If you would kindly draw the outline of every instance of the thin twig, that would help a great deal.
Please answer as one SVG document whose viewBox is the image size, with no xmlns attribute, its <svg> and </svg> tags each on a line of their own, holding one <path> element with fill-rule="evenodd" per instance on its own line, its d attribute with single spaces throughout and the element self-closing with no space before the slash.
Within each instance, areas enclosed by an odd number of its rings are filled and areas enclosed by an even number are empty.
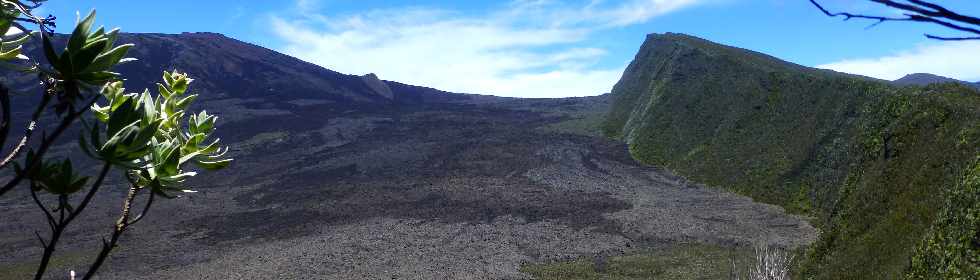
<svg viewBox="0 0 980 280">
<path fill-rule="evenodd" d="M 149 193 L 148 195 L 148 199 L 141 212 L 136 217 L 131 220 L 127 222 L 127 227 L 132 225 L 135 224 L 140 221 L 145 217 L 149 210 L 153 202 L 155 197 L 155 193 Z"/>
<path fill-rule="evenodd" d="M 0 168 L 4 167 L 13 161 L 13 159 L 17 157 L 24 147 L 26 147 L 33 133 L 36 129 L 38 125 L 38 121 L 43 112 L 43 110 L 51 100 L 51 95 L 45 94 L 33 113 L 30 121 L 25 129 L 24 134 L 19 142 L 7 156 L 0 163 Z"/>
<path fill-rule="evenodd" d="M 57 18 L 49 14 L 46 18 L 41 18 L 33 15 L 32 10 L 40 6 L 40 1 L 34 6 L 27 6 L 19 3 L 13 4 L 21 14 L 28 18 L 14 18 L 15 21 L 19 21 L 33 23 L 38 24 L 42 31 L 48 31 L 53 32 L 56 26 L 55 22 Z"/>
<path fill-rule="evenodd" d="M 30 191 L 33 200 L 42 211 L 43 211 L 48 222 L 49 227 L 53 230 L 54 230 L 55 226 L 55 221 L 53 216 L 47 208 L 40 200 L 37 195 L 37 191 L 33 188 L 31 188 Z"/>
<path fill-rule="evenodd" d="M 59 196 L 59 207 L 58 209 L 60 217 L 56 220 L 53 216 L 37 197 L 36 190 L 31 187 L 31 193 L 34 200 L 44 212 L 48 220 L 52 230 L 50 242 L 43 243 L 44 253 L 34 279 L 40 279 L 43 275 L 60 239 L 61 235 L 71 222 L 80 215 L 104 181 L 111 169 L 111 164 L 105 163 L 97 179 L 93 183 L 88 193 L 79 206 L 70 211 L 66 195 Z"/>
<path fill-rule="evenodd" d="M 67 196 L 63 195 L 59 196 L 59 204 L 58 211 L 60 216 L 56 221 L 37 197 L 36 191 L 32 188 L 31 193 L 39 207 L 43 209 L 49 220 L 51 225 L 51 236 L 50 240 L 44 247 L 44 253 L 41 257 L 41 262 L 38 266 L 38 270 L 34 275 L 34 279 L 40 279 L 43 277 L 48 264 L 57 248 L 61 235 L 72 221 L 77 218 L 89 203 L 104 181 L 112 166 L 108 162 L 103 166 L 98 178 L 93 182 L 88 194 L 84 198 L 79 206 L 73 210 L 68 210 L 68 203 Z"/>
<path fill-rule="evenodd" d="M 40 243 L 41 243 L 42 247 L 42 248 L 45 247 L 49 246 L 47 244 L 42 237 L 41 237 L 39 232 L 38 231 L 34 231 L 35 235 Z"/>
<path fill-rule="evenodd" d="M 95 260 L 82 279 L 84 280 L 88 280 L 92 278 L 107 258 L 109 254 L 117 244 L 119 238 L 131 223 L 129 223 L 130 215 L 133 202 L 141 188 L 140 188 L 134 184 L 129 188 L 126 199 L 124 201 L 122 210 L 119 218 L 113 228 L 113 232 L 108 241 L 103 238 L 103 246 Z"/>
<path fill-rule="evenodd" d="M 66 194 L 61 194 L 58 199 L 59 203 L 59 207 L 57 209 L 59 213 L 58 225 L 59 224 L 64 224 L 64 222 L 66 215 L 65 215 L 67 211 L 69 206 Z"/>
<path fill-rule="evenodd" d="M 887 21 L 902 21 L 931 23 L 959 31 L 963 32 L 976 34 L 980 35 L 980 18 L 964 15 L 950 10 L 940 5 L 926 1 L 918 0 L 908 0 L 911 4 L 898 2 L 890 0 L 871 0 L 869 1 L 877 3 L 903 11 L 910 12 L 903 14 L 903 17 L 896 17 L 856 14 L 845 12 L 831 12 L 825 8 L 815 0 L 809 0 L 813 5 L 826 15 L 832 17 L 842 17 L 846 21 L 854 18 L 874 20 L 875 21 L 869 28 Z M 956 37 L 938 36 L 930 34 L 924 34 L 928 39 L 956 41 L 961 40 L 980 40 L 980 36 L 964 36 Z"/>
<path fill-rule="evenodd" d="M 65 228 L 63 224 L 57 224 L 53 230 L 51 234 L 51 238 L 44 248 L 41 260 L 36 271 L 34 279 L 37 280 L 41 280 L 44 275 L 51 258 L 56 250 L 56 246 Z"/>
<path fill-rule="evenodd" d="M 980 36 L 974 37 L 952 37 L 938 36 L 929 34 L 925 34 L 926 37 L 930 39 L 938 40 L 951 41 L 959 41 L 976 40 L 980 40 Z"/>
<path fill-rule="evenodd" d="M 908 21 L 928 22 L 934 23 L 948 28 L 965 32 L 980 34 L 980 30 L 974 28 L 966 27 L 932 17 L 925 16 L 912 14 L 906 14 L 910 20 Z"/>
<path fill-rule="evenodd" d="M 908 1 L 921 7 L 905 4 L 889 0 L 874 0 L 874 2 L 880 3 L 891 7 L 915 12 L 929 16 L 945 18 L 959 22 L 975 25 L 980 25 L 980 18 L 969 16 L 954 12 L 939 5 L 927 1 L 915 0 L 910 0 Z M 925 9 L 933 9 L 931 11 Z"/>
<path fill-rule="evenodd" d="M 0 85 L 0 110 L 2 110 L 2 117 L 0 117 L 0 148 L 4 147 L 9 131 L 11 119 L 10 105 L 9 90 L 6 86 Z"/>
</svg>

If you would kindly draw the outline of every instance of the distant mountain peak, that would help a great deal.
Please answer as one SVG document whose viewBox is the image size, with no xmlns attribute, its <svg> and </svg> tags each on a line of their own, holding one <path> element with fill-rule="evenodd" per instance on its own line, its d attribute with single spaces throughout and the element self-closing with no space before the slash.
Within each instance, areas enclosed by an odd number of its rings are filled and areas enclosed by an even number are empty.
<svg viewBox="0 0 980 280">
<path fill-rule="evenodd" d="M 738 47 L 718 43 L 695 36 L 682 33 L 667 32 L 660 34 L 656 33 L 648 34 L 640 54 L 644 54 L 644 51 L 649 52 L 656 49 L 671 49 L 675 54 L 680 56 L 691 55 L 692 51 L 708 55 L 710 57 L 719 58 L 723 58 L 729 61 L 749 66 L 766 71 L 796 71 L 833 73 L 830 71 L 810 68 L 780 59 L 764 53 Z"/>
<path fill-rule="evenodd" d="M 928 73 L 912 73 L 905 76 L 899 79 L 892 81 L 893 84 L 905 86 L 908 85 L 926 85 L 936 83 L 948 83 L 952 82 L 976 86 L 976 85 L 971 83 L 951 78 Z"/>
<path fill-rule="evenodd" d="M 217 37 L 228 38 L 224 34 L 215 32 L 182 32 L 181 35 L 204 36 L 208 36 Z"/>
<path fill-rule="evenodd" d="M 175 37 L 194 38 L 203 38 L 224 39 L 228 39 L 235 40 L 221 33 L 211 32 L 182 32 L 178 34 L 171 34 Z M 129 33 L 132 34 L 141 34 L 139 33 Z M 162 35 L 168 35 L 166 34 L 159 34 Z"/>
<path fill-rule="evenodd" d="M 114 70 L 125 75 L 127 89 L 154 88 L 164 70 L 188 73 L 195 81 L 191 90 L 201 95 L 200 104 L 230 123 L 273 118 L 291 118 L 288 123 L 300 122 L 306 114 L 324 115 L 363 109 L 375 110 L 430 103 L 465 102 L 484 97 L 451 93 L 435 89 L 382 80 L 376 74 L 350 75 L 337 72 L 270 49 L 212 32 L 186 32 L 182 33 L 120 33 L 119 43 L 134 43 L 136 47 L 127 54 L 139 61 L 120 65 Z M 13 75 L 0 76 L 8 81 L 8 87 L 17 90 L 30 87 L 30 80 Z M 24 51 L 35 58 L 43 56 L 41 48 L 29 47 Z M 60 34 L 54 37 L 54 43 L 58 48 L 66 43 L 68 35 Z M 246 135 L 244 130 L 238 135 Z"/>
</svg>

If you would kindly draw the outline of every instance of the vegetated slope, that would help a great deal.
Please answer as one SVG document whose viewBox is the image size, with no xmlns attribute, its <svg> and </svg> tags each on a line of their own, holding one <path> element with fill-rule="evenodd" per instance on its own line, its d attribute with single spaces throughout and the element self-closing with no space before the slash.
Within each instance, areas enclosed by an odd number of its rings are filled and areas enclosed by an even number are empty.
<svg viewBox="0 0 980 280">
<path fill-rule="evenodd" d="M 980 157 L 964 175 L 962 180 L 956 187 L 949 189 L 939 215 L 933 223 L 933 228 L 924 241 L 917 246 L 911 265 L 910 278 L 919 279 L 980 279 L 980 250 L 976 250 L 980 243 L 980 193 Z"/>
<path fill-rule="evenodd" d="M 697 181 L 734 190 L 759 200 L 813 215 L 824 232 L 802 261 L 800 273 L 814 279 L 896 279 L 908 269 L 914 247 L 927 236 L 942 236 L 948 226 L 933 224 L 947 193 L 954 193 L 966 169 L 977 154 L 980 141 L 980 95 L 974 89 L 954 83 L 898 88 L 877 80 L 800 66 L 746 50 L 721 45 L 690 36 L 670 33 L 649 35 L 642 48 L 612 92 L 613 103 L 603 127 L 604 134 L 626 140 L 633 156 L 643 162 L 664 166 Z M 976 256 L 978 242 L 949 253 Z M 953 211 L 949 220 L 959 221 L 961 212 Z"/>
</svg>

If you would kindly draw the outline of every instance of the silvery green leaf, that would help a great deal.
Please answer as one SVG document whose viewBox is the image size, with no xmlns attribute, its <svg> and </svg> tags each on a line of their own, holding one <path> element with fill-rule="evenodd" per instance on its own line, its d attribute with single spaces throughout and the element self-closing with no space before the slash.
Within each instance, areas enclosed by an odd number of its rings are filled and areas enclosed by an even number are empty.
<svg viewBox="0 0 980 280">
<path fill-rule="evenodd" d="M 135 45 L 132 44 L 125 44 L 116 47 L 106 52 L 100 54 L 86 67 L 79 72 L 83 73 L 88 72 L 109 70 L 113 66 L 119 63 L 128 52 L 129 49 Z"/>
<path fill-rule="evenodd" d="M 68 42 L 68 49 L 72 51 L 76 50 L 80 50 L 85 42 L 89 34 L 88 34 L 94 20 L 96 12 L 93 9 L 85 18 L 79 21 L 71 35 Z"/>
<path fill-rule="evenodd" d="M 50 36 L 43 32 L 42 33 L 42 43 L 46 59 L 50 65 L 58 65 L 60 59 L 59 55 L 55 51 L 53 45 L 50 40 Z"/>
</svg>

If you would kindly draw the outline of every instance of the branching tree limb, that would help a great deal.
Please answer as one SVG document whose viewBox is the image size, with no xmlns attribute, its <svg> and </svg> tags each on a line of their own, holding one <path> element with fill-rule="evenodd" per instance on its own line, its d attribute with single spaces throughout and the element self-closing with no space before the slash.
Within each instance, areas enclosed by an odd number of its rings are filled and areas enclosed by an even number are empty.
<svg viewBox="0 0 980 280">
<path fill-rule="evenodd" d="M 124 201 L 120 216 L 113 228 L 112 234 L 108 240 L 103 239 L 103 246 L 92 265 L 89 266 L 89 270 L 82 279 L 87 280 L 92 278 L 104 262 L 108 257 L 110 253 L 116 246 L 121 235 L 128 227 L 141 220 L 146 214 L 152 204 L 154 195 L 153 193 L 149 193 L 149 199 L 144 207 L 143 211 L 134 218 L 130 218 L 132 214 L 132 208 L 137 195 L 144 189 L 134 184 L 130 188 Z"/>
<path fill-rule="evenodd" d="M 960 40 L 980 40 L 980 18 L 966 15 L 950 10 L 940 5 L 928 1 L 916 0 L 868 0 L 895 9 L 902 13 L 902 16 L 885 16 L 858 14 L 846 12 L 831 12 L 820 4 L 815 0 L 809 0 L 813 5 L 829 17 L 842 17 L 845 21 L 855 18 L 875 21 L 869 28 L 888 21 L 900 21 L 929 23 L 938 25 L 958 31 L 971 34 L 971 35 L 955 37 L 939 36 L 931 34 L 923 34 L 929 39 L 953 41 Z"/>
<path fill-rule="evenodd" d="M 57 248 L 57 244 L 61 237 L 72 221 L 76 219 L 89 204 L 103 183 L 111 169 L 111 164 L 104 163 L 99 175 L 90 187 L 89 191 L 80 203 L 75 208 L 70 208 L 66 195 L 59 197 L 59 207 L 55 210 L 59 212 L 59 217 L 55 218 L 44 204 L 38 199 L 36 188 L 31 187 L 31 195 L 38 207 L 42 209 L 45 215 L 51 230 L 51 234 L 47 242 L 39 236 L 38 237 L 44 249 L 35 276 L 36 280 L 41 280 L 53 255 Z"/>
<path fill-rule="evenodd" d="M 45 94 L 32 115 L 32 117 L 25 129 L 24 134 L 19 141 L 2 161 L 0 161 L 0 169 L 6 166 L 21 153 L 24 147 L 26 147 L 33 133 L 37 128 L 40 117 L 50 100 L 50 95 Z M 6 136 L 6 131 L 4 131 L 3 136 Z M 3 130 L 7 130 L 6 126 Z M 3 191 L 0 191 L 1 195 Z"/>
<path fill-rule="evenodd" d="M 41 163 L 42 157 L 55 143 L 58 138 L 72 126 L 74 122 L 80 118 L 83 114 L 87 113 L 87 110 L 80 110 L 78 111 L 73 110 L 64 116 L 59 124 L 51 134 L 44 138 L 37 152 L 38 156 L 32 161 L 27 163 L 27 168 L 24 170 L 34 170 Z M 0 188 L 0 196 L 17 186 L 25 177 L 26 172 L 19 174 L 15 174 L 15 177 L 9 181 Z M 89 101 L 85 103 L 83 108 L 87 108 L 96 103 L 99 99 L 100 95 L 93 95 Z M 25 139 L 30 135 L 26 135 L 22 140 L 23 144 L 19 144 L 12 155 L 18 152 L 26 144 Z M 28 131 L 33 131 L 32 126 L 28 126 Z M 6 159 L 2 164 L 7 164 Z"/>
</svg>

